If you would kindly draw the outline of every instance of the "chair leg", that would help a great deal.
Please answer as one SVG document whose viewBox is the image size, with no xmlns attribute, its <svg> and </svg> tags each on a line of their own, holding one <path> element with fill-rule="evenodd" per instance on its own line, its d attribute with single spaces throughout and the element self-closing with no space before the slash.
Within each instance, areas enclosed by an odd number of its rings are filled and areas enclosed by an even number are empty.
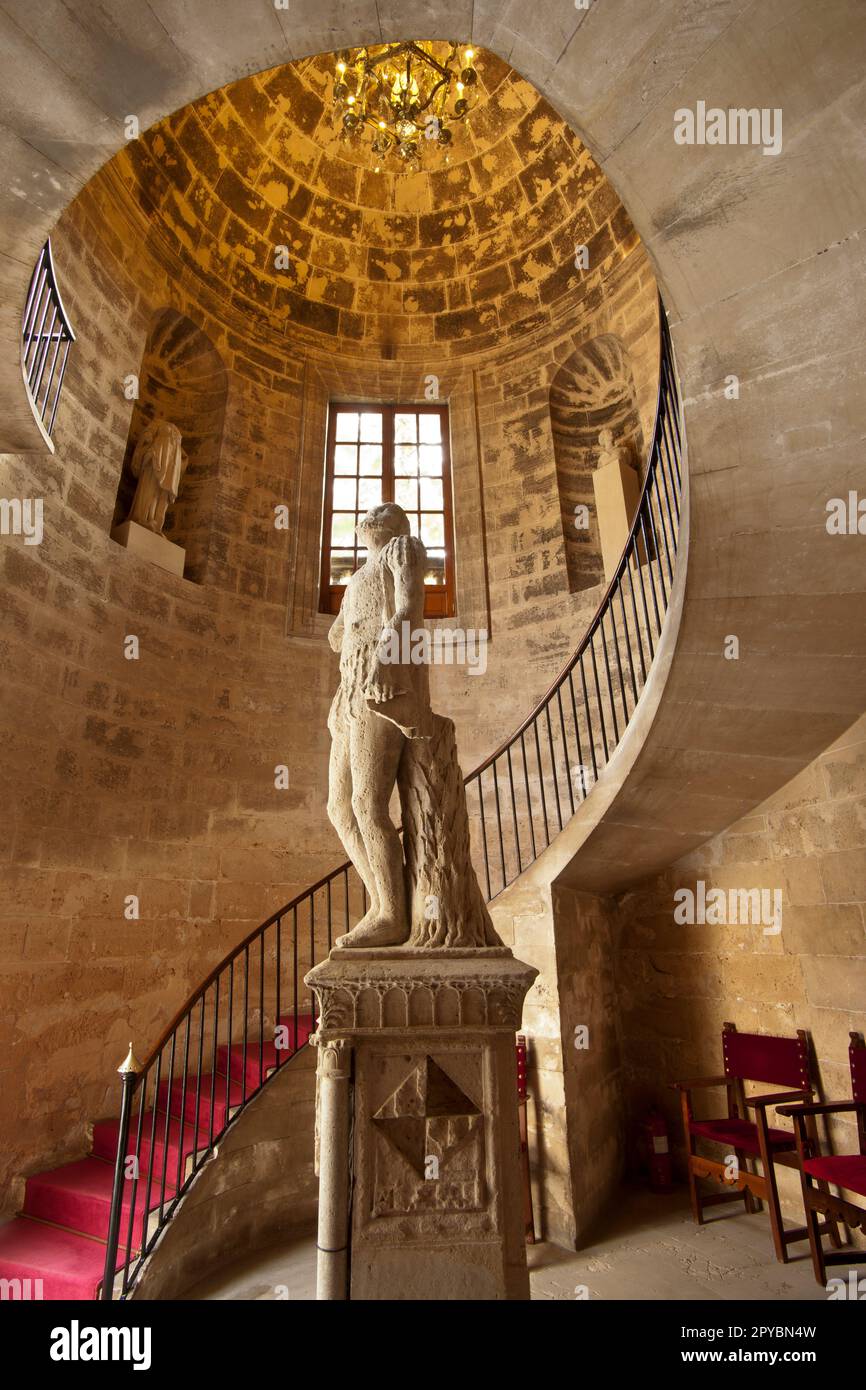
<svg viewBox="0 0 866 1390">
<path fill-rule="evenodd" d="M 690 1196 L 693 1218 L 697 1224 L 703 1224 L 702 1205 L 692 1162 L 693 1157 L 697 1154 L 697 1147 L 695 1139 L 690 1130 L 691 1108 L 689 1093 L 682 1091 L 681 1096 L 681 1104 L 687 1162 L 687 1166 Z"/>
<path fill-rule="evenodd" d="M 832 1246 L 837 1250 L 842 1248 L 843 1242 L 836 1219 L 833 1215 L 828 1214 L 824 1216 L 824 1229 L 830 1240 Z M 830 1186 L 828 1182 L 824 1180 L 816 1180 L 816 1187 L 824 1193 L 830 1195 Z"/>
<path fill-rule="evenodd" d="M 814 1275 L 817 1282 L 822 1286 L 826 1286 L 826 1270 L 822 1245 L 819 1217 L 817 1211 L 811 1206 L 810 1198 L 811 1181 L 807 1175 L 801 1173 L 801 1181 L 804 1209 Z"/>
<path fill-rule="evenodd" d="M 757 1117 L 757 1134 L 762 1165 L 763 1167 L 767 1201 L 774 1247 L 777 1259 L 781 1262 L 788 1262 L 787 1248 L 784 1238 L 784 1229 L 774 1165 L 768 1143 L 766 1117 L 763 1111 L 759 1110 Z"/>
<path fill-rule="evenodd" d="M 701 1198 L 691 1160 L 696 1151 L 694 1147 L 691 1147 L 688 1156 L 688 1171 L 691 1205 L 694 1219 L 697 1224 L 704 1224 Z"/>
<path fill-rule="evenodd" d="M 749 1187 L 743 1187 L 743 1194 L 745 1210 L 749 1215 L 756 1211 L 756 1203 L 752 1193 Z M 747 1172 L 746 1157 L 744 1151 L 736 1148 L 735 1153 L 740 1173 Z"/>
<path fill-rule="evenodd" d="M 836 1219 L 833 1215 L 827 1214 L 824 1219 L 825 1229 L 834 1249 L 841 1249 L 843 1244 Z M 816 1156 L 820 1156 L 821 1151 L 815 1116 L 811 1115 L 805 1118 L 806 1128 L 811 1147 L 811 1153 Z M 827 1181 L 822 1179 L 816 1179 L 815 1184 L 820 1191 L 830 1194 L 830 1187 Z M 806 1189 L 804 1184 L 803 1190 L 804 1204 L 806 1206 Z M 818 1243 L 820 1249 L 820 1233 L 818 1233 Z M 807 1222 L 809 1213 L 807 1206 Z M 801 1179 L 805 1176 L 801 1173 Z"/>
<path fill-rule="evenodd" d="M 754 1213 L 761 1213 L 764 1208 L 764 1202 L 758 1194 L 751 1192 Z M 757 1162 L 752 1158 L 751 1163 L 747 1154 L 746 1161 L 747 1170 L 757 1177 Z"/>
</svg>

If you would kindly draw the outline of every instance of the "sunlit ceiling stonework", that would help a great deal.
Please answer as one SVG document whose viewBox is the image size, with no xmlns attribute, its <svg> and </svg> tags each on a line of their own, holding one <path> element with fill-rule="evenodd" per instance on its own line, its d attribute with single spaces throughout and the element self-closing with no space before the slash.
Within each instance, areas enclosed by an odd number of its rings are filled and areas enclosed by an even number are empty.
<svg viewBox="0 0 866 1390">
<path fill-rule="evenodd" d="M 275 331 L 355 345 L 359 352 L 386 354 L 433 345 L 449 354 L 479 351 L 531 331 L 587 297 L 597 300 L 601 278 L 638 242 L 619 200 L 580 141 L 531 85 L 493 54 L 477 52 L 478 93 L 470 119 L 455 126 L 450 148 L 437 147 L 418 172 L 392 166 L 363 142 L 345 141 L 333 105 L 334 55 L 328 54 L 264 72 L 212 93 L 154 126 L 120 152 L 106 171 L 148 218 L 148 236 L 165 243 L 219 296 L 243 312 L 269 321 Z M 574 265 L 577 245 L 588 246 L 589 270 Z"/>
</svg>

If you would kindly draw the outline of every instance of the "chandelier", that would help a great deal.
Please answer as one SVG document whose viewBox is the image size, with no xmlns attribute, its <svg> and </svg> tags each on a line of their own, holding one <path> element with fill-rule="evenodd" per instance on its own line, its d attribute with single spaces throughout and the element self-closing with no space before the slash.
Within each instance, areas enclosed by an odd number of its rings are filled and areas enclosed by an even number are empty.
<svg viewBox="0 0 866 1390">
<path fill-rule="evenodd" d="M 333 96 L 345 140 L 359 139 L 367 129 L 372 131 L 372 151 L 381 158 L 393 153 L 408 166 L 418 168 L 422 143 L 447 148 L 452 140 L 452 125 L 465 119 L 471 108 L 471 97 L 477 82 L 473 48 L 450 42 L 446 56 L 440 56 L 447 45 L 412 41 L 340 52 L 337 57 Z"/>
</svg>

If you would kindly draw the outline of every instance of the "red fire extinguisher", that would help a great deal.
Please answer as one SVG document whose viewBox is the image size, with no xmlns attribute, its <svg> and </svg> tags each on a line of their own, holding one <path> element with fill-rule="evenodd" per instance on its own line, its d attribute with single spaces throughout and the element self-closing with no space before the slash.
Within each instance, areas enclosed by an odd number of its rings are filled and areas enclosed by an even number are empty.
<svg viewBox="0 0 866 1390">
<path fill-rule="evenodd" d="M 534 1244 L 535 1238 L 528 1141 L 528 1126 L 527 1113 L 528 1091 L 527 1077 L 528 1063 L 527 1041 L 525 1035 L 518 1033 L 516 1043 L 517 1083 L 519 1132 L 523 1191 L 523 1201 L 526 1244 Z"/>
<path fill-rule="evenodd" d="M 642 1125 L 642 1135 L 649 1176 L 650 1190 L 661 1193 L 673 1191 L 671 1159 L 667 1125 L 664 1114 L 654 1105 L 647 1113 Z"/>
</svg>

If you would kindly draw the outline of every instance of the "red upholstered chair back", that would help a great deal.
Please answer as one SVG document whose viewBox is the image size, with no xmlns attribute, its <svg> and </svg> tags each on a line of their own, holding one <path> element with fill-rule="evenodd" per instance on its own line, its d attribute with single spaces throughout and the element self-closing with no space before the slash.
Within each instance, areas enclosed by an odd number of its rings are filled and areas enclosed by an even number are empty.
<svg viewBox="0 0 866 1390">
<path fill-rule="evenodd" d="M 862 1036 L 856 1033 L 850 1033 L 849 1058 L 851 1074 L 852 1096 L 854 1100 L 866 1103 L 866 1045 Z"/>
<path fill-rule="evenodd" d="M 785 1089 L 807 1089 L 811 1086 L 807 1039 L 802 1033 L 793 1038 L 737 1032 L 735 1025 L 725 1023 L 722 1037 L 725 1074 L 729 1077 L 772 1084 Z"/>
</svg>

